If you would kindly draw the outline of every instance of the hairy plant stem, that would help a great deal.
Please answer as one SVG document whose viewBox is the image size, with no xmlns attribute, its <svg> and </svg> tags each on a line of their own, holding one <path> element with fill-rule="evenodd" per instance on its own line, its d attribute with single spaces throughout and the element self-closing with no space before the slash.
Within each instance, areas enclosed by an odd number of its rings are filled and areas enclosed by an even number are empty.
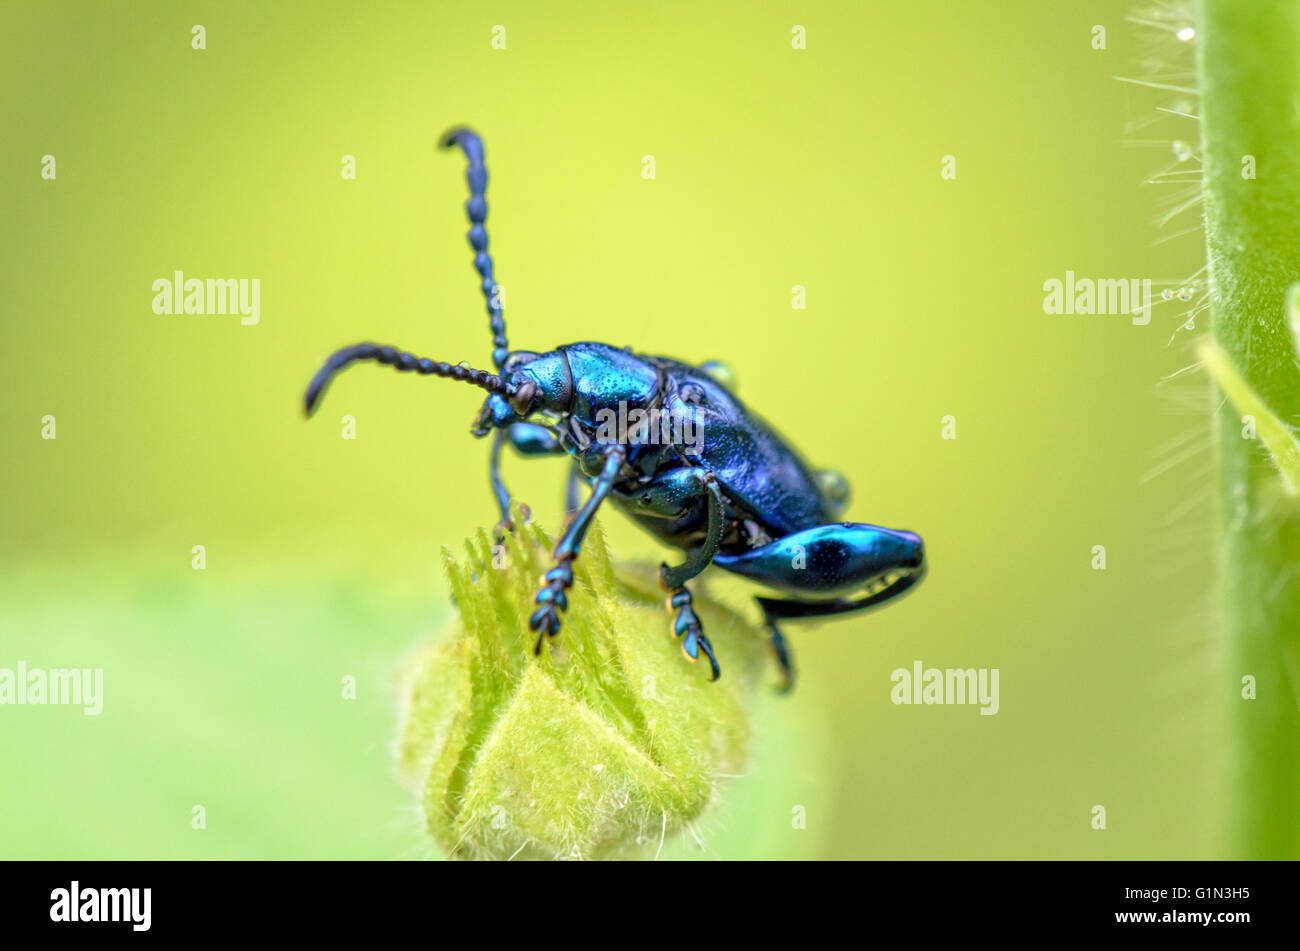
<svg viewBox="0 0 1300 951">
<path fill-rule="evenodd" d="M 1222 582 L 1225 613 L 1226 675 L 1222 693 L 1228 706 L 1228 799 L 1217 805 L 1227 813 L 1227 854 L 1243 858 L 1295 858 L 1300 855 L 1300 502 L 1292 491 L 1288 461 L 1273 442 L 1252 438 L 1255 431 L 1288 434 L 1300 418 L 1300 373 L 1286 307 L 1288 285 L 1300 279 L 1300 5 L 1292 0 L 1198 0 L 1196 41 L 1201 107 L 1208 259 L 1213 290 L 1213 345 L 1236 375 L 1206 360 L 1223 396 L 1216 418 L 1222 509 Z M 1248 677 L 1254 677 L 1254 700 L 1249 697 Z"/>
</svg>

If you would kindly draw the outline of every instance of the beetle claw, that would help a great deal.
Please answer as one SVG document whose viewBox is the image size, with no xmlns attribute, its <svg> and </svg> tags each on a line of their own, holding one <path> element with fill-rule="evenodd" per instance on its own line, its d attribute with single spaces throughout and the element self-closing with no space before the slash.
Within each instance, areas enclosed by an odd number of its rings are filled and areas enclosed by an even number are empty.
<svg viewBox="0 0 1300 951">
<path fill-rule="evenodd" d="M 688 589 L 681 587 L 672 591 L 668 603 L 669 608 L 676 611 L 672 627 L 673 637 L 682 639 L 681 648 L 684 655 L 692 663 L 697 660 L 702 650 L 711 667 L 711 682 L 720 678 L 720 669 L 711 643 L 703 632 L 701 622 L 693 609 L 691 595 Z"/>
</svg>

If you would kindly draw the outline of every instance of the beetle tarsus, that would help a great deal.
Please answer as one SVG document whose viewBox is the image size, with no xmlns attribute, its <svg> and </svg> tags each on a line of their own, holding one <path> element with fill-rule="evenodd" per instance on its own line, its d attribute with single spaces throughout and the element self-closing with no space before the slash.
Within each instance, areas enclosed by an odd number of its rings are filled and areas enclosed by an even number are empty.
<svg viewBox="0 0 1300 951">
<path fill-rule="evenodd" d="M 561 612 L 567 610 L 567 589 L 574 584 L 574 577 L 570 559 L 565 558 L 558 561 L 556 565 L 546 573 L 543 579 L 543 585 L 535 597 L 535 602 L 538 606 L 529 619 L 529 628 L 539 633 L 534 653 L 539 655 L 544 637 L 555 637 L 561 629 Z"/>
<path fill-rule="evenodd" d="M 684 655 L 692 662 L 696 661 L 702 650 L 710 664 L 711 670 L 711 681 L 716 681 L 720 676 L 720 669 L 711 643 L 703 632 L 701 623 L 693 608 L 691 592 L 685 586 L 671 590 L 668 605 L 675 613 L 672 629 L 673 636 L 681 640 L 681 648 Z"/>
</svg>

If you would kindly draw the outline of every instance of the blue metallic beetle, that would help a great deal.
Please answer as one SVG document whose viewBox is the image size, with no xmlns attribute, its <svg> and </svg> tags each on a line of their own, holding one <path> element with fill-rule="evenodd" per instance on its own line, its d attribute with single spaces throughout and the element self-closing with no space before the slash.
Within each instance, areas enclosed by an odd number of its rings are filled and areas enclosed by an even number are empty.
<svg viewBox="0 0 1300 951">
<path fill-rule="evenodd" d="M 757 597 L 787 689 L 793 684 L 793 665 L 778 622 L 867 610 L 897 598 L 921 581 L 926 567 L 922 539 L 915 533 L 838 520 L 850 495 L 846 480 L 830 470 L 814 471 L 772 427 L 742 404 L 724 384 L 729 376 L 720 364 L 693 365 L 595 342 L 574 343 L 543 353 L 510 350 L 485 227 L 487 174 L 482 141 L 469 129 L 457 128 L 442 137 L 442 148 L 461 147 L 467 158 L 469 238 L 487 305 L 497 373 L 420 358 L 392 347 L 363 343 L 333 353 L 311 381 L 304 400 L 310 416 L 331 379 L 351 363 L 369 360 L 407 371 L 464 381 L 489 392 L 471 431 L 477 438 L 493 434 L 490 475 L 501 517 L 497 532 L 510 530 L 510 495 L 500 476 L 500 454 L 504 442 L 526 456 L 567 454 L 575 459 L 567 494 L 570 519 L 554 550 L 554 566 L 545 574 L 530 621 L 539 654 L 545 636 L 556 636 L 574 579 L 572 565 L 601 504 L 609 499 L 664 544 L 686 552 L 682 565 L 660 567 L 660 580 L 675 614 L 672 630 L 688 660 L 706 654 L 715 681 L 721 672 L 685 584 L 711 564 L 761 583 L 784 597 Z M 578 508 L 578 481 L 589 483 L 591 494 Z"/>
</svg>

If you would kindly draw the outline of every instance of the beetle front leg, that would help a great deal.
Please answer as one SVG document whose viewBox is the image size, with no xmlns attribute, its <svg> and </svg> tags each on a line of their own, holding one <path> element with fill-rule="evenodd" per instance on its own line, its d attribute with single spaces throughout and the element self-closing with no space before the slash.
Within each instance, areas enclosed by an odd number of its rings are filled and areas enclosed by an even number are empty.
<svg viewBox="0 0 1300 951">
<path fill-rule="evenodd" d="M 547 427 L 531 423 L 520 422 L 495 431 L 490 455 L 490 477 L 494 495 L 500 514 L 500 519 L 494 529 L 497 544 L 501 543 L 506 532 L 513 531 L 514 527 L 511 518 L 511 496 L 500 474 L 500 458 L 503 445 L 508 442 L 519 455 L 527 456 L 564 455 L 565 451 L 556 435 Z"/>
<path fill-rule="evenodd" d="M 581 467 L 576 460 L 571 465 L 566 485 L 564 500 L 566 519 L 572 517 L 579 508 L 579 487 L 582 477 Z"/>
<path fill-rule="evenodd" d="M 528 620 L 530 629 L 539 632 L 534 654 L 540 654 L 544 636 L 555 636 L 561 628 L 560 612 L 567 609 L 567 592 L 574 582 L 572 563 L 579 553 L 583 539 L 601 504 L 610 492 L 626 457 L 626 451 L 620 444 L 613 444 L 605 452 L 605 461 L 601 472 L 594 482 L 591 495 L 566 529 L 554 550 L 555 565 L 544 575 L 542 587 L 534 599 L 539 606 Z"/>
<path fill-rule="evenodd" d="M 501 516 L 494 530 L 496 544 L 500 545 L 504 539 L 505 533 L 513 530 L 514 526 L 510 516 L 511 498 L 509 491 L 505 485 L 500 472 L 500 455 L 506 432 L 502 430 L 498 430 L 494 433 L 490 457 L 490 478 L 494 496 Z"/>
</svg>

